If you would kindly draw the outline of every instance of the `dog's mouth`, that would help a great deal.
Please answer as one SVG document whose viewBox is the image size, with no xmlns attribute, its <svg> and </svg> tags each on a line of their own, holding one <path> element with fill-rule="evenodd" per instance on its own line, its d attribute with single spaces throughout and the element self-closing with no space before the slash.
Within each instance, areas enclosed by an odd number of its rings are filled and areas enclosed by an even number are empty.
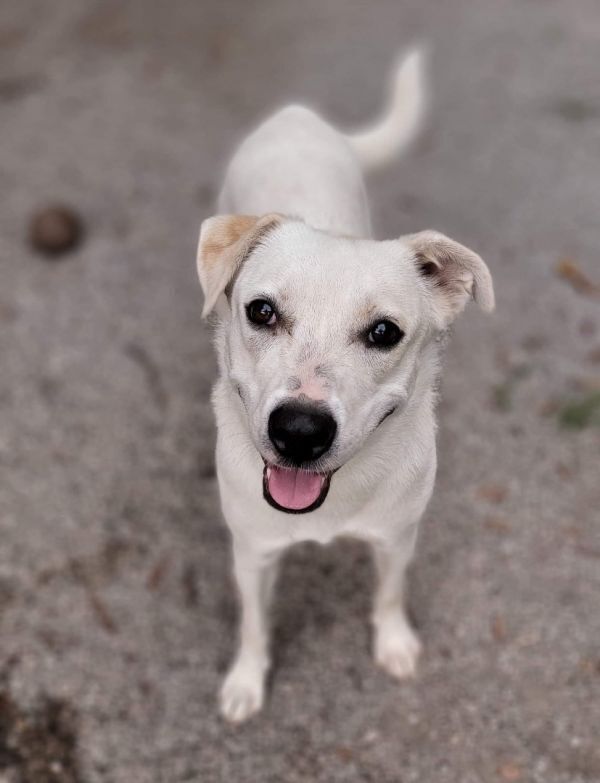
<svg viewBox="0 0 600 783">
<path fill-rule="evenodd" d="M 265 462 L 263 473 L 263 494 L 266 501 L 275 508 L 286 513 L 305 513 L 315 510 L 324 502 L 329 490 L 332 472 L 324 473 L 312 472 L 296 468 L 285 468 L 271 464 Z"/>
</svg>

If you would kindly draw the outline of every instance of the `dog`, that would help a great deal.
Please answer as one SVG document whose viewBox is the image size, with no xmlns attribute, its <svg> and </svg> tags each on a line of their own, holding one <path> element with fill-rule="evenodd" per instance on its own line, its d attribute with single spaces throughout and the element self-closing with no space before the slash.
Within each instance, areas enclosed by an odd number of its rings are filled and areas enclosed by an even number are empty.
<svg viewBox="0 0 600 783">
<path fill-rule="evenodd" d="M 475 252 L 435 231 L 427 230 L 384 241 L 373 240 L 363 174 L 387 163 L 410 143 L 421 125 L 427 102 L 424 52 L 417 48 L 403 56 L 392 81 L 391 97 L 380 119 L 364 131 L 345 136 L 307 108 L 293 104 L 273 115 L 244 140 L 229 164 L 215 215 L 202 222 L 196 263 L 204 298 L 203 315 L 214 321 L 219 376 L 212 396 L 217 422 L 216 463 L 222 510 L 232 536 L 234 571 L 241 603 L 239 650 L 220 690 L 220 709 L 229 722 L 242 722 L 261 709 L 269 665 L 268 616 L 279 560 L 286 547 L 303 540 L 327 544 L 342 535 L 369 542 L 378 574 L 372 617 L 375 661 L 396 679 L 413 676 L 421 647 L 404 609 L 404 574 L 413 554 L 418 525 L 432 493 L 436 469 L 435 410 L 440 351 L 448 327 L 472 297 L 486 312 L 494 308 L 493 283 L 486 264 Z"/>
</svg>

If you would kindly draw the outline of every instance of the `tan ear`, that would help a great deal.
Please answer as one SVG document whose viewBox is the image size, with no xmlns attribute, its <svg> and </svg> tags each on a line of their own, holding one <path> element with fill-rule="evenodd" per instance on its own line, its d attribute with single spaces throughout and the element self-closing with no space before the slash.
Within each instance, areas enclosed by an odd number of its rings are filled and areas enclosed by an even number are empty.
<svg viewBox="0 0 600 783">
<path fill-rule="evenodd" d="M 444 321 L 448 323 L 463 310 L 470 297 L 485 311 L 490 312 L 494 309 L 495 302 L 492 278 L 488 268 L 481 257 L 466 247 L 438 232 L 428 230 L 404 237 L 415 254 L 417 264 L 421 273 L 430 283 Z"/>
<path fill-rule="evenodd" d="M 268 231 L 280 223 L 283 217 L 275 212 L 261 217 L 242 215 L 218 215 L 204 220 L 201 226 L 197 256 L 197 264 L 198 274 L 205 298 L 202 316 L 206 317 L 212 310 L 218 298 L 225 290 L 247 256 Z"/>
</svg>

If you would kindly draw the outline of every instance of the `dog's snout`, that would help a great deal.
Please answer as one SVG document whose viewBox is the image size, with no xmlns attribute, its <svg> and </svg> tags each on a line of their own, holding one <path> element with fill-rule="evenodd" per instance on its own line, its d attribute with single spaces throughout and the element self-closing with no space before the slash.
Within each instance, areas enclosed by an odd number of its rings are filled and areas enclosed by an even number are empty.
<svg viewBox="0 0 600 783">
<path fill-rule="evenodd" d="M 337 427 L 335 420 L 331 414 L 322 409 L 295 402 L 287 402 L 273 410 L 269 418 L 268 427 L 269 438 L 279 454 L 296 465 L 319 458 L 328 451 L 332 444 L 336 433 Z"/>
</svg>

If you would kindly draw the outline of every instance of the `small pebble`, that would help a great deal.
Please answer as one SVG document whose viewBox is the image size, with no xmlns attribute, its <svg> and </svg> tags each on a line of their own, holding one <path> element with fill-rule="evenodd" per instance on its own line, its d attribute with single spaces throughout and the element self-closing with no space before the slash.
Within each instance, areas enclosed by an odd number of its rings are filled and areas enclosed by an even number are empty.
<svg viewBox="0 0 600 783">
<path fill-rule="evenodd" d="M 38 252 L 44 255 L 56 257 L 72 250 L 80 243 L 83 235 L 83 224 L 79 214 L 69 207 L 61 205 L 54 205 L 42 209 L 33 215 L 29 229 L 29 236 L 32 247 Z"/>
</svg>

